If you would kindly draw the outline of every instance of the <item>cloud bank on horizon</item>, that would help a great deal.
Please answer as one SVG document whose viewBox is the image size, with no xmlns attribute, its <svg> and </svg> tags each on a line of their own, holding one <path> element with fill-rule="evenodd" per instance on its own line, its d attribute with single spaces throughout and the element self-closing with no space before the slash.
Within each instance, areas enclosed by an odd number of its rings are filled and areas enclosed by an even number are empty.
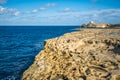
<svg viewBox="0 0 120 80">
<path fill-rule="evenodd" d="M 81 25 L 79 24 L 87 23 L 92 20 L 93 21 L 97 23 L 108 23 L 119 24 L 120 22 L 120 4 L 119 6 L 120 1 L 118 0 L 81 0 L 75 0 L 77 1 L 71 0 L 65 0 L 67 1 L 61 0 L 45 0 L 43 1 L 39 0 L 33 1 L 35 0 L 27 0 L 23 1 L 19 0 L 0 0 L 0 25 Z"/>
</svg>

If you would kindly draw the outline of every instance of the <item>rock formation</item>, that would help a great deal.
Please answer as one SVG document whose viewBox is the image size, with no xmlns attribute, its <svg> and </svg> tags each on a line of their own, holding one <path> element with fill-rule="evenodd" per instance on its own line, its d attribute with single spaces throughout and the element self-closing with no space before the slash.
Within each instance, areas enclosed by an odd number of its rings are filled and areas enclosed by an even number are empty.
<svg viewBox="0 0 120 80">
<path fill-rule="evenodd" d="M 82 27 L 86 27 L 90 28 L 94 27 L 95 28 L 108 28 L 112 25 L 108 24 L 96 24 L 92 21 L 91 21 L 87 24 L 83 24 Z"/>
<path fill-rule="evenodd" d="M 21 80 L 120 80 L 120 29 L 81 29 L 80 31 L 72 32 L 73 33 L 68 33 L 62 36 L 52 39 L 46 40 L 45 42 L 44 49 L 35 57 L 35 61 L 34 62 L 29 68 L 29 69 L 24 72 L 22 76 Z"/>
</svg>

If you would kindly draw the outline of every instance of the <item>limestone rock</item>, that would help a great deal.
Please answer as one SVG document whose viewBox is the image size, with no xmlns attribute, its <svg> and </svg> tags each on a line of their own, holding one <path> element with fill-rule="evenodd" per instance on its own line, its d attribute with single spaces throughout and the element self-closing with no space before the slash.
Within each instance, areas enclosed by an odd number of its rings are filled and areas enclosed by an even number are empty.
<svg viewBox="0 0 120 80">
<path fill-rule="evenodd" d="M 21 78 L 21 80 L 120 80 L 120 29 L 82 29 L 82 30 L 70 33 L 68 33 L 62 36 L 52 39 L 46 40 L 45 43 L 44 49 L 35 57 L 35 61 L 34 62 L 23 74 Z"/>
</svg>

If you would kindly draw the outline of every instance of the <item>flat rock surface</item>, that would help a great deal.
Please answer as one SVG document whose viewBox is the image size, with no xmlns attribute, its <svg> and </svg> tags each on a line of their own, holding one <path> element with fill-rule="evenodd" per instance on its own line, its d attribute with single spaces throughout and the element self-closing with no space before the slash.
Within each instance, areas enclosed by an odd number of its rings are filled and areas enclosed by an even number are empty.
<svg viewBox="0 0 120 80">
<path fill-rule="evenodd" d="M 120 80 L 120 29 L 81 29 L 81 30 L 74 32 L 65 34 L 62 36 L 56 38 L 50 39 L 45 41 L 45 45 L 43 50 L 35 57 L 35 61 L 34 62 L 23 74 L 21 78 L 21 80 Z"/>
</svg>

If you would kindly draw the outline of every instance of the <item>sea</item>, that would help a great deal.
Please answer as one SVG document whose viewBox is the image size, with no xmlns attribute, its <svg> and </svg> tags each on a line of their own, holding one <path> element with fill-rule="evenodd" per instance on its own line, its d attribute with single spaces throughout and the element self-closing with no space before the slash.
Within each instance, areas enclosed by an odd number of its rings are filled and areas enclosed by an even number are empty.
<svg viewBox="0 0 120 80">
<path fill-rule="evenodd" d="M 44 40 L 51 39 L 49 38 L 54 38 L 62 35 L 66 33 L 75 31 L 76 28 L 79 28 L 79 26 L 0 26 L 0 80 L 20 80 L 20 78 L 22 74 L 25 70 L 29 68 L 29 67 L 33 62 L 35 57 L 43 48 L 44 44 Z"/>
</svg>

